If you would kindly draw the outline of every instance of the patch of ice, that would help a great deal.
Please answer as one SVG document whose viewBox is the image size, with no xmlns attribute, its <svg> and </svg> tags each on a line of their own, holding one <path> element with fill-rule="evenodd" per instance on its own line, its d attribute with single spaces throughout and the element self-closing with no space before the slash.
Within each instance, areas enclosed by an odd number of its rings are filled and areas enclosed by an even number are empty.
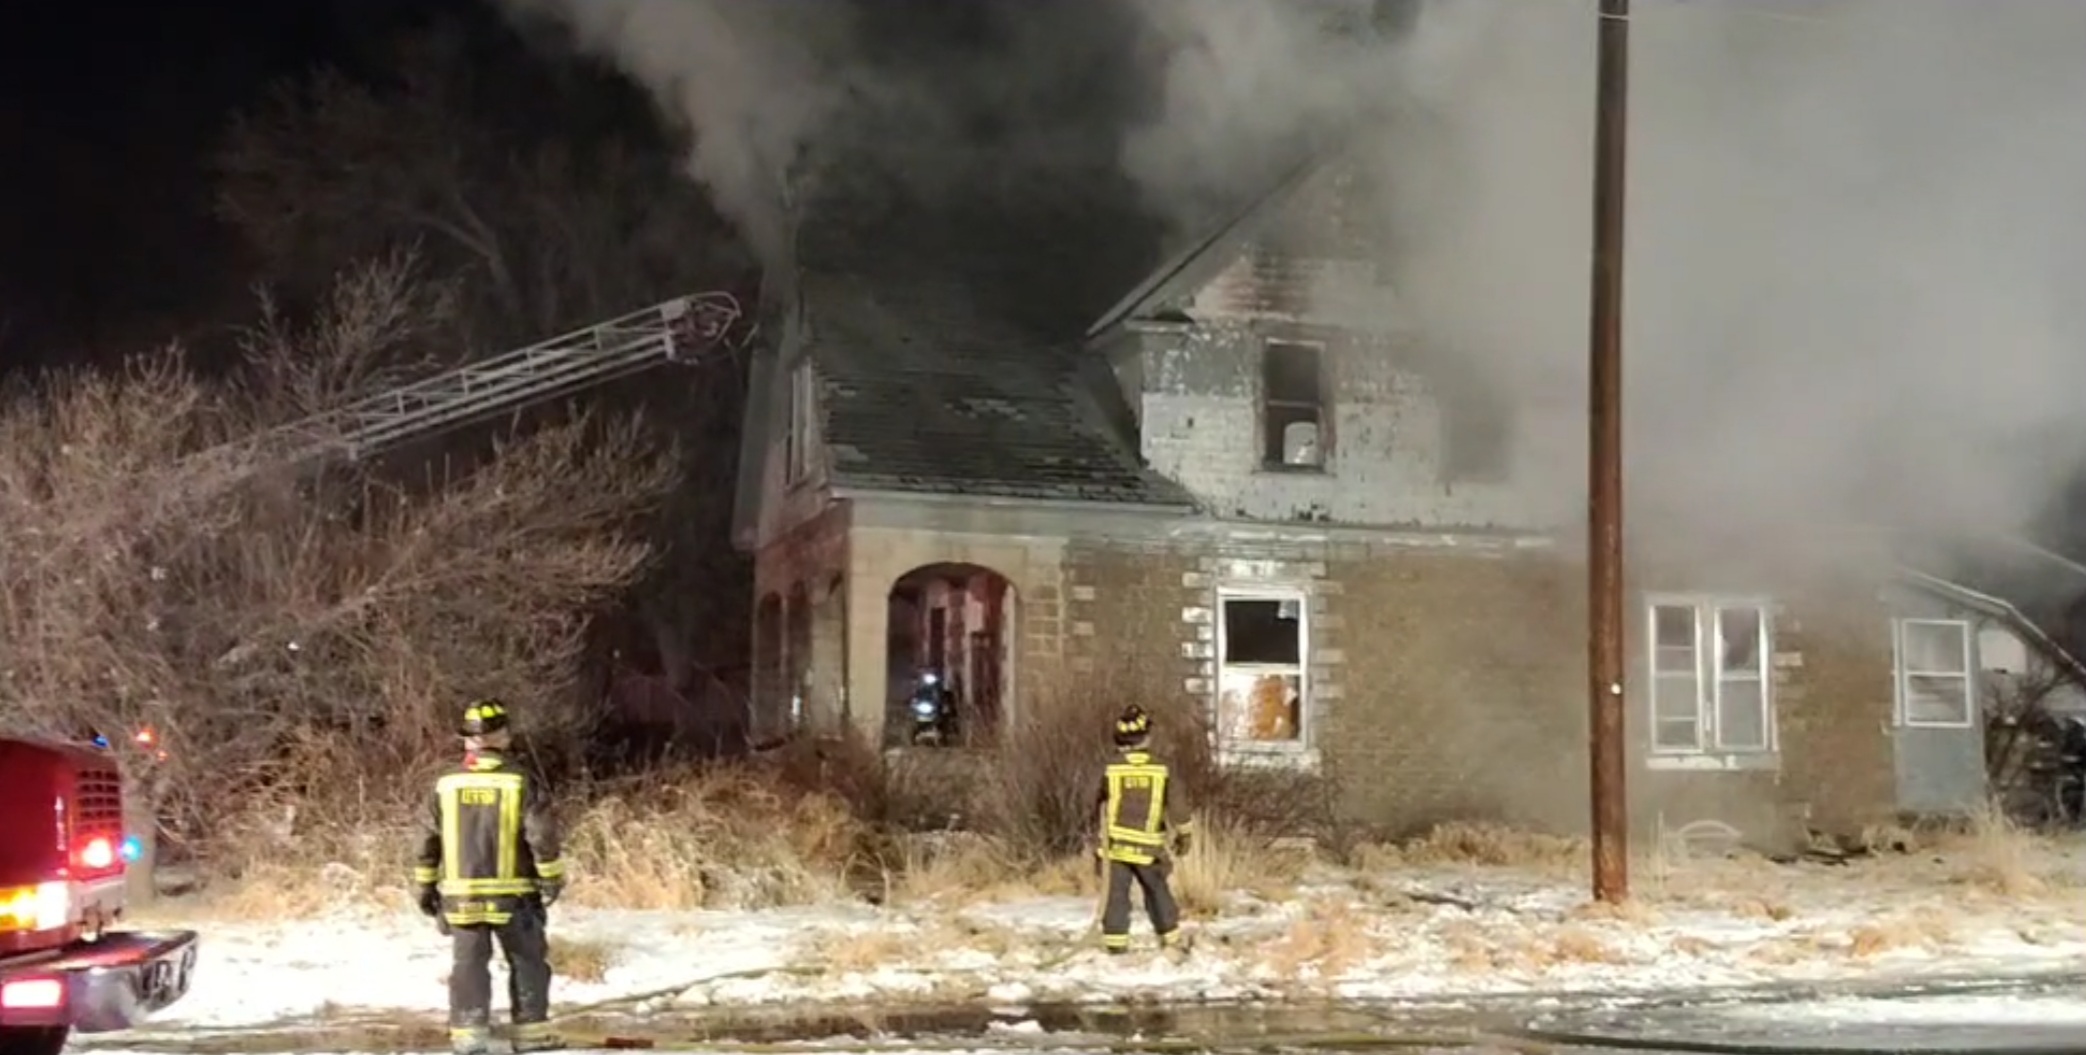
<svg viewBox="0 0 2086 1055">
<path fill-rule="evenodd" d="M 2086 1027 L 2086 997 L 2042 994 L 1927 997 L 1914 999 L 1844 999 L 1785 1005 L 1737 1007 L 1719 1012 L 1721 1017 L 1747 1021 L 1797 1022 L 1851 1026 L 1903 1025 L 1908 1026 L 2073 1026 Z"/>
</svg>

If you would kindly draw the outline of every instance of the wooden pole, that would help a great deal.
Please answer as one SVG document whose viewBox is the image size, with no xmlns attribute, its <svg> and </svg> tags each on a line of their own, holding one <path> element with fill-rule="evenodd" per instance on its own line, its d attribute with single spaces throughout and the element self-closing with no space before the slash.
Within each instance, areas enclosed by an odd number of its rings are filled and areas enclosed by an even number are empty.
<svg viewBox="0 0 2086 1055">
<path fill-rule="evenodd" d="M 1628 815 L 1626 790 L 1625 653 L 1625 608 L 1623 564 L 1622 377 L 1621 327 L 1624 279 L 1625 185 L 1629 0 L 1600 0 L 1593 189 L 1593 237 L 1590 330 L 1588 609 L 1592 866 L 1593 897 L 1602 902 L 1618 902 L 1628 897 Z"/>
</svg>

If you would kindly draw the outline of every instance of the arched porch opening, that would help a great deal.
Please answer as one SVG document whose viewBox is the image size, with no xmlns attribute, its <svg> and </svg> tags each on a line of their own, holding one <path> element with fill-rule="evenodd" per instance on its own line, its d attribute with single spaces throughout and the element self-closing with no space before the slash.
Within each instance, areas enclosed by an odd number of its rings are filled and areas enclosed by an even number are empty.
<svg viewBox="0 0 2086 1055">
<path fill-rule="evenodd" d="M 1009 577 L 985 566 L 959 563 L 937 563 L 916 568 L 897 578 L 888 594 L 887 673 L 885 740 L 887 747 L 914 742 L 915 722 L 910 702 L 930 676 L 955 716 L 951 745 L 985 745 L 997 739 L 1013 702 L 1016 593 Z"/>
<path fill-rule="evenodd" d="M 757 744 L 774 738 L 782 732 L 783 699 L 786 680 L 784 653 L 784 603 L 781 594 L 769 592 L 757 602 L 754 623 L 754 657 L 748 719 L 751 740 Z"/>
<path fill-rule="evenodd" d="M 790 732 L 801 730 L 809 718 L 814 660 L 812 649 L 812 610 L 807 587 L 800 582 L 791 587 L 784 605 L 784 666 L 786 677 L 782 710 L 785 728 Z"/>
</svg>

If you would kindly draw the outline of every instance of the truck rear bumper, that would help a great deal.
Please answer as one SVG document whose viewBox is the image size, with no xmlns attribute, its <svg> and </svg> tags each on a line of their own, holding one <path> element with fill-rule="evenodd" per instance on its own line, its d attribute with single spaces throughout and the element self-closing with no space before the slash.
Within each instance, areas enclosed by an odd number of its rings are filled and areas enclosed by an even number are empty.
<svg viewBox="0 0 2086 1055">
<path fill-rule="evenodd" d="M 187 994 L 196 960 L 198 940 L 195 932 L 177 931 L 153 933 L 120 932 L 43 957 L 0 964 L 0 1027 L 66 1026 L 86 1034 L 132 1029 Z"/>
</svg>

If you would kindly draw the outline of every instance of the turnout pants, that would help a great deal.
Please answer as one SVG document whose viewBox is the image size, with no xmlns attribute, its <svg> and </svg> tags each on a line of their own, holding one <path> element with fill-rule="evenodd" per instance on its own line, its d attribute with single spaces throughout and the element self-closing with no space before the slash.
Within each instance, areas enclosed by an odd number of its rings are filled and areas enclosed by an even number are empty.
<svg viewBox="0 0 2086 1055">
<path fill-rule="evenodd" d="M 1133 863 L 1110 859 L 1105 866 L 1105 897 L 1102 915 L 1103 947 L 1112 953 L 1128 950 L 1131 913 L 1131 889 L 1133 884 L 1142 891 L 1146 912 L 1162 947 L 1168 945 L 1179 927 L 1179 910 L 1169 884 L 1170 865 L 1165 859 L 1147 863 Z"/>
<path fill-rule="evenodd" d="M 450 980 L 450 1025 L 454 1031 L 483 1031 L 489 1027 L 493 995 L 489 968 L 496 940 L 509 968 L 509 1011 L 518 1039 L 547 1029 L 551 968 L 548 961 L 547 918 L 543 906 L 532 899 L 519 903 L 507 923 L 452 926 L 453 964 Z"/>
</svg>

